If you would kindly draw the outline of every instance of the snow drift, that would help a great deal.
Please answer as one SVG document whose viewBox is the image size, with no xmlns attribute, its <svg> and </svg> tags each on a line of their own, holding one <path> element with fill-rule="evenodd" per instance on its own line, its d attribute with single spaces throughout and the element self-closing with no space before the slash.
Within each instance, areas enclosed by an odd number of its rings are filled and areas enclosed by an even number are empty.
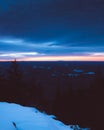
<svg viewBox="0 0 104 130">
<path fill-rule="evenodd" d="M 54 117 L 55 116 L 47 115 L 41 112 L 35 108 L 31 107 L 26 107 L 19 105 L 11 103 L 1 102 L 0 103 L 0 130 L 74 130 L 74 128 L 73 127 L 69 125 L 65 125 L 61 122 L 57 120 L 54 119 Z M 78 126 L 77 125 L 76 130 L 79 130 Z M 82 130 L 88 130 L 87 128 L 85 129 L 79 129 Z"/>
</svg>

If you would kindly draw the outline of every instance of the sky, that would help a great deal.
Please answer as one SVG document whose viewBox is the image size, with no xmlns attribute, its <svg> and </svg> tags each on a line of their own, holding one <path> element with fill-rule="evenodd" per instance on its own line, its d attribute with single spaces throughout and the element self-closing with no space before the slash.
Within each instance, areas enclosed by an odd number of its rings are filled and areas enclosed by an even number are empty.
<svg viewBox="0 0 104 130">
<path fill-rule="evenodd" d="M 50 60 L 70 60 L 75 61 L 80 60 L 85 61 L 83 60 L 94 61 L 104 61 L 104 0 L 36 0 L 0 0 L 0 61 L 4 61 L 11 60 L 15 59 L 23 61 L 35 60 L 39 61 Z"/>
</svg>

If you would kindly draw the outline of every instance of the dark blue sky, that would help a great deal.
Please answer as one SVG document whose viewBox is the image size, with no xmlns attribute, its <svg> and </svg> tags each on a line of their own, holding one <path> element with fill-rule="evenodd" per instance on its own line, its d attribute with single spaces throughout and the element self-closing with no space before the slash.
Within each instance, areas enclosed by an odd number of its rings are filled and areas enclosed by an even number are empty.
<svg viewBox="0 0 104 130">
<path fill-rule="evenodd" d="M 66 56 L 79 55 L 77 56 L 84 55 L 99 55 L 104 56 L 104 0 L 36 0 L 0 0 L 0 59 L 6 59 L 22 57 L 47 56 L 62 55 Z"/>
</svg>

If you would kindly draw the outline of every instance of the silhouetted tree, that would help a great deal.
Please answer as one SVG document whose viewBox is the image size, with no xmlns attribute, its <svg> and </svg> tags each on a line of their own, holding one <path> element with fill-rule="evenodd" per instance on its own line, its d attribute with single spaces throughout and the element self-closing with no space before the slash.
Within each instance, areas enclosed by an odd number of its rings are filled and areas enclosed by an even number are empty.
<svg viewBox="0 0 104 130">
<path fill-rule="evenodd" d="M 4 76 L 1 70 L 1 67 L 0 70 L 0 86 L 1 86 L 4 79 Z"/>
<path fill-rule="evenodd" d="M 8 81 L 8 85 L 7 89 L 8 87 L 9 97 L 10 102 L 11 101 L 20 103 L 25 102 L 25 97 L 26 99 L 25 95 L 26 97 L 25 93 L 26 89 L 23 87 L 25 87 L 23 81 L 23 73 L 20 68 L 19 64 L 17 63 L 16 59 L 13 61 L 12 61 L 10 66 L 8 70 L 8 77 L 7 75 Z"/>
<path fill-rule="evenodd" d="M 66 123 L 73 123 L 74 122 L 75 124 L 75 121 L 73 120 L 75 116 L 74 115 L 74 110 L 77 108 L 74 108 L 75 106 L 74 98 L 73 93 L 73 91 L 71 87 L 69 86 L 70 87 L 66 90 L 68 91 L 62 92 L 59 87 L 57 88 L 56 97 L 54 103 L 54 113 L 58 118 Z"/>
<path fill-rule="evenodd" d="M 13 62 L 12 60 L 10 67 L 8 71 L 8 79 L 11 81 L 13 81 L 11 82 L 17 85 L 22 81 L 22 73 L 16 60 L 16 58 Z"/>
<path fill-rule="evenodd" d="M 4 101 L 5 97 L 5 80 L 4 75 L 1 70 L 3 69 L 1 67 L 0 70 L 0 101 Z"/>
<path fill-rule="evenodd" d="M 104 78 L 102 74 L 102 71 L 98 69 L 96 72 L 94 81 L 91 87 L 90 100 L 89 99 L 90 105 L 90 113 L 91 125 L 94 125 L 92 126 L 96 128 L 96 129 L 103 125 L 103 113 L 102 115 L 104 108 L 103 100 L 104 98 Z"/>
</svg>

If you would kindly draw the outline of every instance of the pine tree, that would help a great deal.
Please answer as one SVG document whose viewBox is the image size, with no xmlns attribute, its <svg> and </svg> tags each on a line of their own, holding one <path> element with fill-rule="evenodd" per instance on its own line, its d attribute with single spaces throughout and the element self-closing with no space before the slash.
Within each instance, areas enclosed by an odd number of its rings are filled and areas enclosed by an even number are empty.
<svg viewBox="0 0 104 130">
<path fill-rule="evenodd" d="M 8 71 L 8 77 L 9 81 L 15 84 L 15 85 L 19 85 L 17 84 L 21 83 L 22 79 L 22 73 L 16 60 L 15 58 L 15 60 L 11 62 L 11 65 Z"/>
<path fill-rule="evenodd" d="M 13 61 L 12 61 L 10 66 L 8 70 L 8 77 L 7 75 L 8 83 L 8 88 L 7 86 L 9 97 L 8 95 L 8 99 L 10 102 L 14 102 L 19 103 L 23 102 L 25 96 L 24 95 L 25 91 L 24 86 L 22 81 L 23 75 L 23 74 L 20 68 L 18 63 L 17 63 L 16 59 Z"/>
<path fill-rule="evenodd" d="M 0 101 L 4 101 L 5 94 L 4 96 L 5 89 L 4 82 L 5 84 L 5 79 L 3 74 L 1 70 L 3 69 L 1 67 L 0 69 Z"/>
</svg>

